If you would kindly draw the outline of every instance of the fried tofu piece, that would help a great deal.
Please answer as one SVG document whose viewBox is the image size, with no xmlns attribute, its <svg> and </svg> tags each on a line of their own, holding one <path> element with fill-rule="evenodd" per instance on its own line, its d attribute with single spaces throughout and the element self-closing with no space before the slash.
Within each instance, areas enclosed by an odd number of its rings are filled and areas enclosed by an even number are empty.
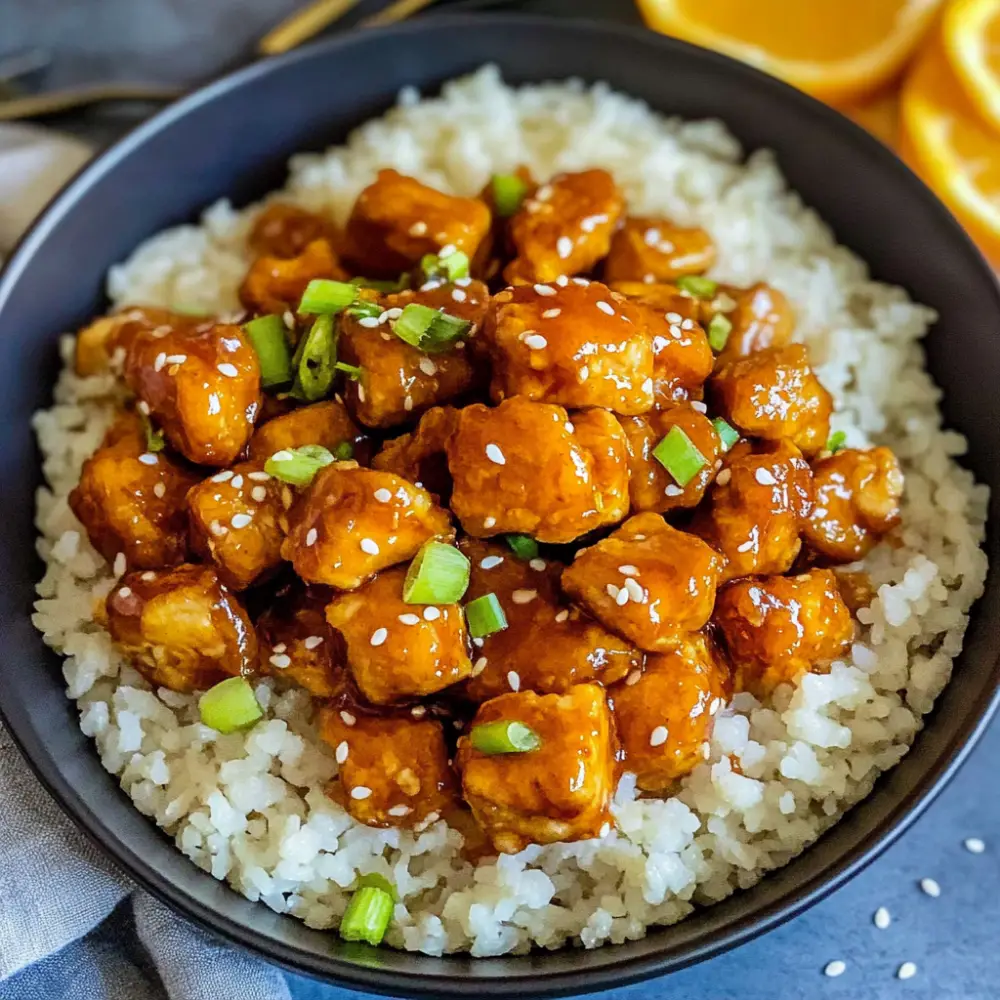
<svg viewBox="0 0 1000 1000">
<path fill-rule="evenodd" d="M 612 235 L 625 206 L 624 196 L 608 172 L 601 169 L 559 174 L 537 189 L 510 220 L 508 231 L 517 256 L 505 269 L 504 276 L 509 283 L 551 282 L 561 275 L 573 275 L 590 271 L 608 252 Z"/>
<path fill-rule="evenodd" d="M 376 181 L 360 193 L 352 210 L 346 229 L 347 255 L 358 272 L 371 276 L 393 277 L 419 263 L 423 255 L 434 254 L 449 246 L 465 253 L 471 261 L 491 231 L 491 212 L 482 200 L 446 194 L 392 169 L 379 170 Z"/>
<path fill-rule="evenodd" d="M 599 406 L 624 414 L 644 413 L 653 406 L 653 353 L 651 339 L 636 307 L 598 281 L 581 285 L 571 282 L 561 285 L 526 285 L 504 290 L 497 295 L 484 333 L 493 361 L 492 397 L 497 401 L 514 396 L 576 408 Z"/>
<path fill-rule="evenodd" d="M 608 686 L 642 665 L 643 655 L 626 641 L 608 631 L 582 609 L 568 605 L 559 590 L 560 563 L 537 558 L 530 561 L 520 560 L 507 546 L 466 537 L 458 545 L 471 562 L 471 580 L 463 602 L 467 603 L 492 592 L 502 608 L 509 627 L 479 640 L 473 652 L 473 674 L 464 686 L 464 696 L 477 704 L 512 690 L 561 693 L 580 683 L 596 682 Z"/>
<path fill-rule="evenodd" d="M 387 705 L 411 700 L 436 693 L 468 677 L 472 670 L 462 609 L 458 604 L 426 606 L 404 603 L 403 586 L 407 568 L 399 567 L 385 571 L 356 591 L 335 596 L 326 609 L 327 622 L 343 636 L 346 646 L 347 662 L 358 688 L 368 701 L 376 705 Z"/>
<path fill-rule="evenodd" d="M 220 582 L 214 567 L 185 564 L 170 569 L 138 571 L 126 574 L 108 596 L 105 604 L 108 632 L 135 667 L 151 684 L 184 693 L 206 689 L 226 677 L 252 672 L 257 660 L 257 641 L 253 625 L 239 600 Z"/>
<path fill-rule="evenodd" d="M 308 586 L 296 583 L 284 588 L 272 599 L 257 621 L 256 630 L 259 643 L 259 669 L 264 673 L 291 681 L 318 698 L 334 698 L 345 692 L 346 664 L 342 640 L 326 621 L 325 609 L 331 595 L 325 588 Z"/>
<path fill-rule="evenodd" d="M 341 316 L 338 355 L 340 360 L 362 368 L 360 379 L 345 384 L 344 399 L 355 419 L 366 427 L 387 428 L 410 422 L 428 408 L 447 402 L 472 390 L 484 382 L 485 375 L 468 343 L 476 336 L 485 318 L 489 302 L 488 288 L 479 281 L 471 281 L 460 286 L 448 284 L 391 294 L 380 300 L 384 314 L 417 303 L 472 323 L 469 333 L 445 350 L 428 353 L 407 343 L 392 332 L 390 318 L 379 324 L 376 319 Z"/>
<path fill-rule="evenodd" d="M 456 764 L 462 776 L 463 796 L 498 851 L 515 854 L 529 845 L 602 837 L 610 828 L 609 805 L 614 786 L 614 756 L 611 718 L 604 690 L 596 684 L 578 684 L 562 694 L 539 695 L 533 692 L 508 693 L 481 705 L 471 726 L 459 740 Z M 533 751 L 488 755 L 474 748 L 469 734 L 476 726 L 503 721 L 517 721 L 531 728 L 540 739 L 540 746 Z"/>
<path fill-rule="evenodd" d="M 624 433 L 611 413 L 595 409 L 571 416 L 562 407 L 514 397 L 492 409 L 477 403 L 459 411 L 458 428 L 447 443 L 448 465 L 454 484 L 451 506 L 466 532 L 481 538 L 503 533 L 525 533 L 545 542 L 569 542 L 597 527 L 622 520 L 628 510 L 628 475 Z"/>
<path fill-rule="evenodd" d="M 331 464 L 319 471 L 302 497 L 290 512 L 290 528 L 281 550 L 282 557 L 292 562 L 297 574 L 307 582 L 326 584 L 341 590 L 355 590 L 382 569 L 410 560 L 425 542 L 435 538 L 450 539 L 454 534 L 448 513 L 435 503 L 429 493 L 392 474 L 361 468 L 351 461 Z"/>
<path fill-rule="evenodd" d="M 208 323 L 192 328 L 161 327 L 138 332 L 129 344 L 125 364 L 125 380 L 145 407 L 156 426 L 162 429 L 169 444 L 195 464 L 223 467 L 237 460 L 250 438 L 261 406 L 260 371 L 256 353 L 238 325 Z"/>
<path fill-rule="evenodd" d="M 883 446 L 868 450 L 844 449 L 814 463 L 815 505 L 802 530 L 808 546 L 826 560 L 836 563 L 850 563 L 865 556 L 883 536 L 899 523 L 904 480 L 898 461 L 892 451 Z"/>
<path fill-rule="evenodd" d="M 648 652 L 662 651 L 673 645 L 681 633 L 700 629 L 710 619 L 723 563 L 722 556 L 697 536 L 672 528 L 657 513 L 636 514 L 605 539 L 578 552 L 574 562 L 562 573 L 562 589 L 606 626 Z"/>
<path fill-rule="evenodd" d="M 693 508 L 699 504 L 709 484 L 716 474 L 716 463 L 722 454 L 722 445 L 714 426 L 704 413 L 688 404 L 680 404 L 646 415 L 619 418 L 626 436 L 628 452 L 630 497 L 632 510 L 664 513 L 677 509 Z M 705 459 L 705 465 L 682 487 L 652 453 L 673 427 L 678 427 Z"/>
<path fill-rule="evenodd" d="M 794 683 L 804 672 L 826 672 L 831 661 L 844 653 L 853 639 L 854 627 L 850 612 L 842 598 L 835 573 L 818 569 L 794 577 L 762 576 L 732 582 L 720 591 L 714 619 L 721 629 L 735 669 L 736 689 L 749 691 L 758 697 L 768 697 L 780 683 Z"/>
<path fill-rule="evenodd" d="M 247 237 L 248 248 L 255 257 L 264 256 L 281 259 L 290 259 L 299 256 L 311 242 L 324 239 L 331 247 L 337 246 L 338 238 L 336 228 L 331 220 L 321 215 L 285 202 L 272 202 L 259 213 Z"/>
<path fill-rule="evenodd" d="M 258 257 L 251 265 L 239 289 L 240 302 L 250 311 L 262 314 L 282 314 L 286 311 L 297 311 L 302 296 L 311 279 L 347 280 L 349 276 L 328 240 L 322 237 L 307 243 L 296 256 L 289 257 L 278 255 Z"/>
<path fill-rule="evenodd" d="M 728 561 L 722 575 L 725 580 L 753 574 L 787 573 L 801 550 L 801 532 L 813 509 L 814 491 L 811 471 L 798 449 L 788 440 L 759 444 L 753 448 L 747 443 L 739 443 L 727 454 L 725 463 L 707 493 L 707 504 L 699 508 L 692 529 L 722 553 Z"/>
<path fill-rule="evenodd" d="M 767 349 L 725 364 L 716 371 L 709 384 L 711 398 L 720 414 L 745 435 L 770 440 L 789 439 L 808 457 L 823 449 L 829 435 L 829 420 L 832 409 L 832 398 L 816 377 L 809 363 L 807 348 L 801 344 L 792 344 L 785 347 Z"/>
<path fill-rule="evenodd" d="M 716 256 L 715 246 L 710 235 L 703 229 L 681 227 L 666 219 L 653 217 L 628 217 L 615 232 L 604 265 L 604 278 L 605 282 L 622 281 L 650 283 L 669 282 L 683 275 L 702 274 L 714 264 Z"/>
<path fill-rule="evenodd" d="M 766 349 L 783 347 L 789 342 L 794 331 L 795 320 L 794 311 L 785 296 L 774 287 L 762 282 L 746 288 L 723 285 L 713 299 L 702 304 L 703 322 L 708 323 L 714 314 L 721 313 L 731 322 L 732 327 L 724 348 L 716 360 L 719 366 Z"/>
<path fill-rule="evenodd" d="M 264 462 L 241 463 L 205 479 L 190 490 L 187 499 L 192 549 L 202 557 L 215 563 L 219 577 L 230 589 L 240 591 L 272 574 L 282 564 L 281 547 L 288 528 L 287 508 L 283 502 L 284 485 L 263 470 Z"/>
<path fill-rule="evenodd" d="M 123 360 L 128 346 L 136 333 L 141 330 L 151 330 L 163 326 L 176 329 L 196 326 L 204 320 L 158 308 L 133 306 L 95 320 L 79 331 L 76 337 L 74 362 L 76 373 L 81 376 L 89 376 L 101 373 L 109 369 L 115 356 L 119 356 Z"/>
<path fill-rule="evenodd" d="M 175 461 L 166 452 L 152 453 L 148 451 L 145 429 L 135 413 L 122 413 L 108 432 L 98 450 L 84 462 L 79 482 L 69 495 L 70 508 L 83 525 L 93 546 L 111 563 L 122 552 L 129 568 L 152 569 L 170 566 L 184 561 L 188 552 L 187 526 L 184 505 L 185 494 L 198 480 L 197 473 Z"/>
<path fill-rule="evenodd" d="M 642 298 L 634 304 L 640 311 L 650 336 L 653 354 L 653 387 L 654 407 L 661 409 L 689 400 L 700 400 L 703 395 L 705 382 L 714 367 L 714 356 L 703 327 L 688 314 L 694 310 L 687 306 L 682 306 L 683 310 L 654 308 Z"/>
<path fill-rule="evenodd" d="M 253 460 L 265 461 L 278 451 L 299 448 L 308 445 L 320 445 L 333 453 L 341 444 L 348 443 L 354 448 L 356 454 L 365 450 L 366 437 L 352 420 L 343 404 L 336 400 L 327 400 L 294 409 L 257 426 L 249 443 L 249 457 Z"/>
<path fill-rule="evenodd" d="M 451 479 L 447 464 L 446 444 L 458 426 L 458 410 L 451 407 L 433 407 L 425 412 L 412 432 L 387 441 L 371 463 L 374 469 L 390 472 L 402 478 L 419 485 L 438 496 L 444 503 L 451 494 Z"/>
<path fill-rule="evenodd" d="M 442 725 L 439 721 L 349 714 L 326 705 L 320 712 L 320 736 L 332 748 L 339 766 L 339 787 L 345 808 L 355 820 L 368 826 L 410 828 L 423 826 L 439 818 L 444 810 L 455 804 L 457 789 L 454 775 L 450 767 Z"/>
<path fill-rule="evenodd" d="M 635 773 L 638 789 L 649 792 L 663 792 L 704 759 L 703 747 L 710 738 L 715 715 L 724 705 L 731 688 L 730 668 L 712 641 L 701 633 L 691 633 L 670 650 L 647 657 L 644 672 L 635 674 L 608 691 L 624 759 L 623 769 Z"/>
</svg>

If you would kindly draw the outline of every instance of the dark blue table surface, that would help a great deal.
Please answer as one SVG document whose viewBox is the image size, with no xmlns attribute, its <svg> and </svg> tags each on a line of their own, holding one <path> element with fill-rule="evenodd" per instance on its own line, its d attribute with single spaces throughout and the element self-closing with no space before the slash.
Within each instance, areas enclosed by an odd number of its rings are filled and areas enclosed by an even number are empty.
<svg viewBox="0 0 1000 1000">
<path fill-rule="evenodd" d="M 956 779 L 911 831 L 854 881 L 803 915 L 742 948 L 671 976 L 600 995 L 610 1000 L 818 1000 L 889 1000 L 976 1000 L 1000 997 L 1000 801 L 995 766 L 1000 757 L 1000 721 L 996 722 Z M 94 0 L 74 4 L 63 0 L 0 0 L 0 49 L 30 44 L 50 46 L 58 55 L 52 79 L 59 84 L 107 76 L 195 81 L 240 58 L 256 37 L 296 5 L 296 0 Z M 519 6 L 550 12 L 638 21 L 630 0 L 528 0 Z M 57 124 L 100 142 L 115 135 L 127 122 L 123 111 L 100 110 L 63 119 Z M 363 996 L 291 975 L 287 977 L 295 1000 L 347 1000 Z M 878 930 L 871 919 L 878 907 L 887 907 L 893 920 L 888 929 Z M 940 896 L 934 899 L 921 891 L 919 880 L 930 877 L 940 883 Z M 918 964 L 917 974 L 904 982 L 895 977 L 898 967 L 909 960 Z M 94 938 L 94 949 L 115 948 L 114 928 Z M 833 960 L 846 962 L 846 971 L 836 979 L 824 976 L 824 967 Z M 972 854 L 962 844 L 969 837 L 985 840 L 986 851 Z M 363 10 L 382 5 L 376 0 L 365 0 Z"/>
</svg>

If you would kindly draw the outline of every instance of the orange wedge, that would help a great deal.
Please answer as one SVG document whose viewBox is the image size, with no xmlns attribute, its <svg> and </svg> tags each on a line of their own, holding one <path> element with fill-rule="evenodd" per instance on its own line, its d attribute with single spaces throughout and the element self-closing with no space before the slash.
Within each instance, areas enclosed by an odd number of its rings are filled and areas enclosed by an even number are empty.
<svg viewBox="0 0 1000 1000">
<path fill-rule="evenodd" d="M 946 7 L 942 23 L 943 38 L 951 64 L 967 94 L 985 120 L 1000 131 L 1000 0 L 955 0 Z"/>
<path fill-rule="evenodd" d="M 928 30 L 940 5 L 940 0 L 636 0 L 646 23 L 656 30 L 735 57 L 779 77 L 821 99 L 838 105 L 855 102 L 874 92 L 897 73 Z"/>
<path fill-rule="evenodd" d="M 901 147 L 904 157 L 934 190 L 963 224 L 991 260 L 1000 262 L 1000 135 L 983 122 L 951 69 L 941 40 L 936 38 L 920 54 L 904 82 L 901 93 Z"/>
</svg>

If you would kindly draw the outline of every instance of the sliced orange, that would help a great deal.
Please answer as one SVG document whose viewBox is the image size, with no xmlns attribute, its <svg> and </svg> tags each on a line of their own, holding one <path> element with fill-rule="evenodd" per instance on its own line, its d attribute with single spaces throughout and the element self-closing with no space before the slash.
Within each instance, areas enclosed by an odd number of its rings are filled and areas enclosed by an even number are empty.
<svg viewBox="0 0 1000 1000">
<path fill-rule="evenodd" d="M 943 38 L 951 64 L 966 92 L 985 120 L 1000 131 L 1000 0 L 954 0 L 946 6 L 942 22 Z"/>
<path fill-rule="evenodd" d="M 838 104 L 853 103 L 876 91 L 899 71 L 930 26 L 942 0 L 636 0 L 646 23 L 656 30 L 728 54 L 782 78 L 818 98 Z"/>
<path fill-rule="evenodd" d="M 896 92 L 888 91 L 865 103 L 839 107 L 840 111 L 870 132 L 891 148 L 895 147 L 898 137 L 899 100 Z"/>
<path fill-rule="evenodd" d="M 936 38 L 924 48 L 904 81 L 901 93 L 901 147 L 904 157 L 935 191 L 994 262 L 1000 261 L 1000 135 L 983 122 L 951 69 L 941 40 Z"/>
</svg>

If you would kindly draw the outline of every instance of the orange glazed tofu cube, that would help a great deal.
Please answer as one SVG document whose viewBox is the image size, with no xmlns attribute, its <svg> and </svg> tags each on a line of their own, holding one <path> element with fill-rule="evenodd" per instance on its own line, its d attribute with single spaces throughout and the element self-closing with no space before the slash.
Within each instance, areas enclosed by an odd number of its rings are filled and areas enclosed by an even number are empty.
<svg viewBox="0 0 1000 1000">
<path fill-rule="evenodd" d="M 807 348 L 799 343 L 780 348 L 770 348 L 728 363 L 719 368 L 709 383 L 711 398 L 720 414 L 745 435 L 769 440 L 788 439 L 808 457 L 824 448 L 829 434 L 829 420 L 832 409 L 832 398 L 815 376 L 809 363 Z"/>
<path fill-rule="evenodd" d="M 490 232 L 491 214 L 485 203 L 477 198 L 460 197 L 446 194 L 392 169 L 378 171 L 377 180 L 359 194 L 348 222 L 346 234 L 350 260 L 358 272 L 371 276 L 395 276 L 419 263 L 424 255 L 437 253 L 450 246 L 466 254 L 471 261 Z"/>
<path fill-rule="evenodd" d="M 263 470 L 263 461 L 237 464 L 200 482 L 187 495 L 192 547 L 195 552 L 216 564 L 220 579 L 233 590 L 243 590 L 270 574 L 282 564 L 281 547 L 288 527 L 287 510 L 282 498 L 288 496 L 281 483 Z"/>
<path fill-rule="evenodd" d="M 294 449 L 308 445 L 320 445 L 333 453 L 341 445 L 346 443 L 360 451 L 366 439 L 351 419 L 343 403 L 332 399 L 297 408 L 270 420 L 257 427 L 250 441 L 249 456 L 252 460 L 265 461 L 279 451 Z"/>
<path fill-rule="evenodd" d="M 326 621 L 325 608 L 330 596 L 325 588 L 295 584 L 281 589 L 257 621 L 256 628 L 260 648 L 259 665 L 262 672 L 294 682 L 318 698 L 332 698 L 341 694 L 345 687 L 345 665 L 341 640 Z"/>
<path fill-rule="evenodd" d="M 640 311 L 650 335 L 653 354 L 653 385 L 654 403 L 657 408 L 664 408 L 688 400 L 697 400 L 701 398 L 705 381 L 712 372 L 714 356 L 703 327 L 683 312 L 674 309 L 660 310 L 645 304 L 643 299 L 635 304 Z"/>
<path fill-rule="evenodd" d="M 597 282 L 533 285 L 505 289 L 496 296 L 485 334 L 493 361 L 492 397 L 497 401 L 514 396 L 576 408 L 599 406 L 624 414 L 644 413 L 653 406 L 653 351 L 650 336 L 638 310 L 621 296 Z"/>
<path fill-rule="evenodd" d="M 449 765 L 448 752 L 441 723 L 431 720 L 355 715 L 326 706 L 320 712 L 320 736 L 333 750 L 339 766 L 339 781 L 345 807 L 354 819 L 368 826 L 409 828 L 420 827 L 438 819 L 443 811 L 456 801 L 456 781 Z"/>
<path fill-rule="evenodd" d="M 138 332 L 129 345 L 125 365 L 125 381 L 140 399 L 139 410 L 146 410 L 172 446 L 193 463 L 214 466 L 227 466 L 239 457 L 250 438 L 261 406 L 260 371 L 256 354 L 239 326 L 207 323 L 192 329 L 164 327 Z"/>
<path fill-rule="evenodd" d="M 466 532 L 481 538 L 503 533 L 526 533 L 544 542 L 568 542 L 597 527 L 622 520 L 628 510 L 628 476 L 624 434 L 612 414 L 601 409 L 569 416 L 564 408 L 515 397 L 492 409 L 478 403 L 461 409 L 457 428 L 447 444 L 449 470 L 454 482 L 451 505 Z"/>
<path fill-rule="evenodd" d="M 504 271 L 505 278 L 509 283 L 551 282 L 561 275 L 572 275 L 590 271 L 599 260 L 607 255 L 612 235 L 624 208 L 624 197 L 609 173 L 600 168 L 580 172 L 559 174 L 537 189 L 510 220 L 508 232 L 517 257 Z"/>
<path fill-rule="evenodd" d="M 728 559 L 722 578 L 727 579 L 758 573 L 783 573 L 791 568 L 801 548 L 800 534 L 813 508 L 813 484 L 811 471 L 799 451 L 791 442 L 783 440 L 759 445 L 754 449 L 747 443 L 739 443 L 728 453 L 725 464 L 708 491 L 707 505 L 699 508 L 692 528 Z"/>
<path fill-rule="evenodd" d="M 306 492 L 290 512 L 290 528 L 281 550 L 282 557 L 292 562 L 296 573 L 307 582 L 325 584 L 343 590 L 354 590 L 380 570 L 410 560 L 425 542 L 433 538 L 451 539 L 453 532 L 448 513 L 436 504 L 429 493 L 392 474 L 360 468 L 353 462 L 335 463 L 320 470 Z"/>
<path fill-rule="evenodd" d="M 343 392 L 346 403 L 357 421 L 368 427 L 390 427 L 409 422 L 430 407 L 450 400 L 474 388 L 485 379 L 469 346 L 484 320 L 489 302 L 489 291 L 482 282 L 462 280 L 462 285 L 444 285 L 385 296 L 381 303 L 384 312 L 381 317 L 362 318 L 346 315 L 342 317 L 338 353 L 340 360 L 362 368 L 359 380 L 347 382 Z M 410 302 L 423 305 L 471 323 L 468 333 L 445 350 L 429 353 L 407 343 L 392 332 L 391 324 Z"/>
<path fill-rule="evenodd" d="M 239 289 L 240 302 L 250 311 L 263 314 L 282 314 L 286 311 L 297 311 L 302 296 L 310 281 L 317 279 L 345 280 L 349 277 L 327 239 L 317 239 L 308 243 L 297 255 L 290 257 L 279 255 L 258 257 L 251 265 Z"/>
<path fill-rule="evenodd" d="M 229 675 L 251 672 L 257 661 L 257 644 L 254 628 L 240 601 L 221 584 L 214 568 L 186 564 L 165 570 L 126 573 L 105 600 L 109 633 L 137 670 L 154 685 L 185 693 L 206 689 Z"/>
<path fill-rule="evenodd" d="M 124 360 L 125 352 L 133 336 L 140 330 L 150 330 L 162 326 L 172 328 L 193 327 L 205 321 L 154 307 L 128 307 L 118 312 L 96 319 L 78 332 L 75 345 L 75 370 L 80 377 L 94 375 L 105 371 L 111 366 L 113 357 L 117 356 Z"/>
<path fill-rule="evenodd" d="M 710 419 L 698 408 L 701 404 L 681 404 L 645 415 L 619 418 L 627 440 L 631 504 L 633 511 L 651 511 L 664 514 L 670 510 L 696 507 L 716 473 L 716 463 L 722 453 L 721 441 Z M 678 427 L 706 460 L 702 468 L 682 487 L 652 453 L 673 427 Z"/>
<path fill-rule="evenodd" d="M 648 657 L 643 673 L 630 675 L 626 681 L 615 686 L 609 693 L 624 758 L 624 769 L 636 774 L 637 786 L 644 791 L 658 792 L 668 789 L 672 783 L 691 771 L 704 757 L 703 748 L 710 737 L 715 715 L 724 705 L 731 686 L 728 666 L 709 638 L 696 633 L 685 637 L 675 648 Z"/>
<path fill-rule="evenodd" d="M 776 289 L 764 283 L 758 283 L 748 288 L 722 285 L 712 300 L 701 304 L 703 322 L 708 324 L 714 314 L 721 313 L 733 324 L 724 348 L 717 358 L 717 364 L 721 365 L 766 349 L 781 347 L 788 343 L 794 331 L 795 318 L 793 310 L 784 295 Z"/>
<path fill-rule="evenodd" d="M 814 570 L 794 577 L 764 576 L 735 581 L 721 589 L 714 617 L 724 636 L 736 673 L 736 689 L 749 691 L 759 697 L 767 697 L 780 683 L 794 683 L 804 672 L 826 672 L 831 661 L 844 653 L 853 639 L 854 627 L 850 612 L 842 598 L 835 574 L 829 570 Z"/>
<path fill-rule="evenodd" d="M 325 240 L 333 247 L 337 242 L 337 233 L 332 221 L 320 215 L 288 203 L 272 202 L 263 209 L 257 217 L 247 238 L 248 247 L 256 257 L 267 256 L 282 259 L 294 258 L 303 252 L 310 243 L 319 240 Z"/>
<path fill-rule="evenodd" d="M 368 701 L 376 705 L 386 705 L 434 694 L 470 675 L 471 669 L 463 614 L 460 605 L 421 605 L 404 603 L 403 584 L 407 569 L 400 567 L 383 572 L 357 591 L 335 596 L 326 609 L 327 621 L 342 635 L 346 645 L 347 662 L 358 688 Z"/>
<path fill-rule="evenodd" d="M 456 763 L 462 777 L 463 794 L 475 817 L 499 852 L 517 853 L 529 845 L 602 837 L 610 828 L 609 804 L 614 788 L 614 755 L 611 718 L 604 690 L 596 684 L 578 684 L 563 694 L 508 693 L 483 704 L 459 741 Z M 526 752 L 488 754 L 474 748 L 471 733 L 480 725 L 517 721 L 528 727 L 539 737 L 539 748 Z"/>
<path fill-rule="evenodd" d="M 392 473 L 427 489 L 445 501 L 451 494 L 451 479 L 447 465 L 446 444 L 458 426 L 458 411 L 450 407 L 434 407 L 424 413 L 414 431 L 387 441 L 371 463 L 373 468 Z"/>
<path fill-rule="evenodd" d="M 700 538 L 669 526 L 658 514 L 646 513 L 633 516 L 607 538 L 581 551 L 562 575 L 563 589 L 608 628 L 622 635 L 642 649 L 653 652 L 662 651 L 675 643 L 679 633 L 700 629 L 710 619 L 724 559 Z"/>
<path fill-rule="evenodd" d="M 866 555 L 881 537 L 899 523 L 904 481 L 897 459 L 888 448 L 878 447 L 870 450 L 845 449 L 814 463 L 815 505 L 803 528 L 804 537 L 810 548 L 830 562 L 850 563 Z"/>
<path fill-rule="evenodd" d="M 624 677 L 630 670 L 641 667 L 643 655 L 626 641 L 608 631 L 581 609 L 569 606 L 561 596 L 558 585 L 562 564 L 538 558 L 527 561 L 518 558 L 508 546 L 466 537 L 459 545 L 471 562 L 471 579 L 464 603 L 494 593 L 502 609 L 509 627 L 474 642 L 472 675 L 464 686 L 464 696 L 477 703 L 513 690 L 561 693 L 582 682 L 600 682 L 606 686 Z"/>
<path fill-rule="evenodd" d="M 701 228 L 683 228 L 663 218 L 643 217 L 627 217 L 613 236 L 604 266 L 604 280 L 609 283 L 615 281 L 630 281 L 647 283 L 668 282 L 682 275 L 701 274 L 714 264 L 716 255 L 715 246 L 709 234 Z"/>
<path fill-rule="evenodd" d="M 187 492 L 198 480 L 198 475 L 163 452 L 148 452 L 145 430 L 137 414 L 126 413 L 119 416 L 96 452 L 84 462 L 79 482 L 69 495 L 70 508 L 83 525 L 93 546 L 111 563 L 122 552 L 130 568 L 155 569 L 183 562 L 187 554 L 188 543 L 184 499 Z"/>
</svg>

